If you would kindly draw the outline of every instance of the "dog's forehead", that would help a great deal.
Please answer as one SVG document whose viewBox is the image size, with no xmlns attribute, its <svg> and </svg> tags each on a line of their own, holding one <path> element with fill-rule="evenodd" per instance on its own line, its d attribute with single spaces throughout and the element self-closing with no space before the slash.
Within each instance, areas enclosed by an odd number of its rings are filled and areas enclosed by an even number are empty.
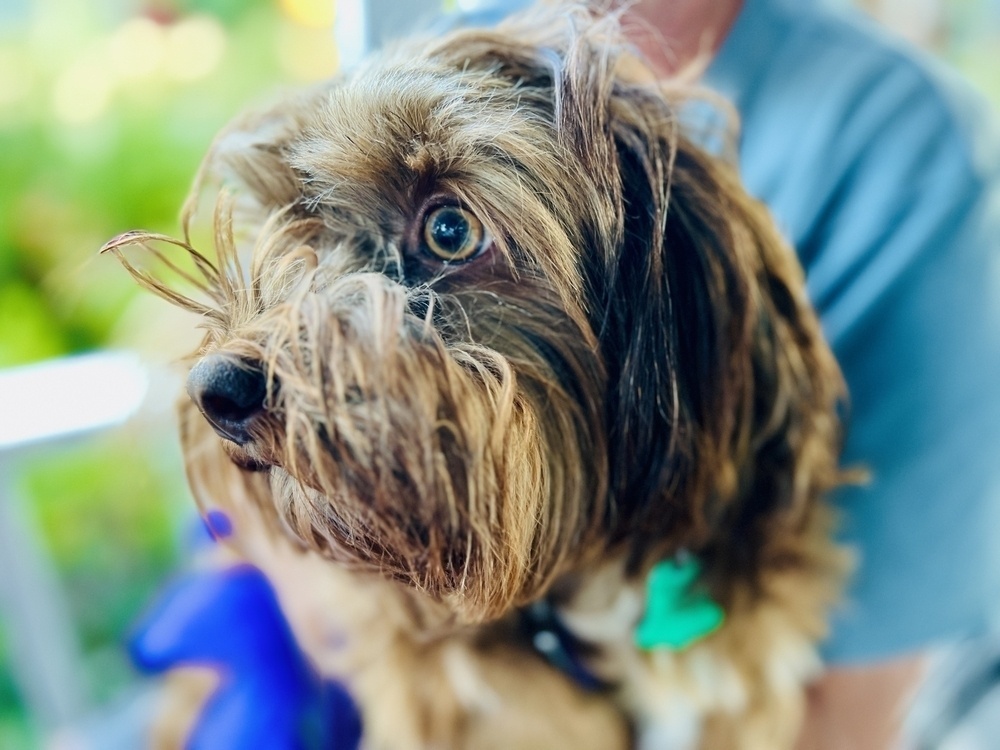
<svg viewBox="0 0 1000 750">
<path fill-rule="evenodd" d="M 481 171 L 485 163 L 502 161 L 524 141 L 538 147 L 551 138 L 552 128 L 541 109 L 537 91 L 528 95 L 518 83 L 497 75 L 491 70 L 456 67 L 438 59 L 426 57 L 365 68 L 331 89 L 325 101 L 319 106 L 290 148 L 290 162 L 305 177 L 310 187 L 336 202 L 337 194 L 354 205 L 366 196 L 372 200 L 404 201 L 416 183 L 440 180 L 459 181 Z"/>
</svg>

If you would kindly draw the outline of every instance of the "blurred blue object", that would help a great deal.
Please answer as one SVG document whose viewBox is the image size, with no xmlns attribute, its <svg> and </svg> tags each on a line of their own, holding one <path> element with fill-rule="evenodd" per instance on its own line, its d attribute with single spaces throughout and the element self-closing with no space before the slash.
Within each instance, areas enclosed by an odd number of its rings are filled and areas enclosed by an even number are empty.
<svg viewBox="0 0 1000 750">
<path fill-rule="evenodd" d="M 186 575 L 169 587 L 140 622 L 129 647 L 133 661 L 142 671 L 157 674 L 179 667 L 204 666 L 218 670 L 222 681 L 206 704 L 186 745 L 191 750 L 355 750 L 361 735 L 360 718 L 350 697 L 341 685 L 322 682 L 306 663 L 280 610 L 274 591 L 260 571 L 246 564 L 220 570 L 197 571 Z"/>
</svg>

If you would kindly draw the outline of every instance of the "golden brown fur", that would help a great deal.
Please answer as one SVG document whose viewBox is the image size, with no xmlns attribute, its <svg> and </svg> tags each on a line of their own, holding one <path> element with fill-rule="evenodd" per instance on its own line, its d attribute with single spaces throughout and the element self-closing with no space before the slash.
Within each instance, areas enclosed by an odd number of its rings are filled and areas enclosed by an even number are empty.
<svg viewBox="0 0 1000 750">
<path fill-rule="evenodd" d="M 324 673 L 344 679 L 363 710 L 366 748 L 705 748 L 774 749 L 792 746 L 803 708 L 802 685 L 819 670 L 815 648 L 845 569 L 821 496 L 838 483 L 840 375 L 807 302 L 801 271 L 763 208 L 744 193 L 731 168 L 698 150 L 682 132 L 680 94 L 626 79 L 615 21 L 566 8 L 508 22 L 494 31 L 466 31 L 402 46 L 344 78 L 239 120 L 221 135 L 205 162 L 194 196 L 221 182 L 227 187 L 215 216 L 215 262 L 194 250 L 186 225 L 184 242 L 134 232 L 108 243 L 145 287 L 202 315 L 207 334 L 199 355 L 220 354 L 261 367 L 267 378 L 266 406 L 243 446 L 217 436 L 190 402 L 182 406 L 182 430 L 191 485 L 202 507 L 221 508 L 234 518 L 236 550 L 270 575 L 301 644 Z M 642 581 L 653 564 L 684 549 L 700 558 L 705 586 L 727 611 L 726 626 L 683 652 L 636 650 L 631 635 L 642 612 Z M 515 627 L 517 609 L 546 596 L 575 635 L 593 648 L 588 667 L 610 687 L 590 694 L 541 660 Z M 427 206 L 457 203 L 480 218 L 494 243 L 471 261 L 447 266 L 420 249 L 421 221 Z M 126 260 L 122 247 L 141 243 L 168 263 L 162 241 L 184 249 L 196 264 L 200 302 Z"/>
</svg>

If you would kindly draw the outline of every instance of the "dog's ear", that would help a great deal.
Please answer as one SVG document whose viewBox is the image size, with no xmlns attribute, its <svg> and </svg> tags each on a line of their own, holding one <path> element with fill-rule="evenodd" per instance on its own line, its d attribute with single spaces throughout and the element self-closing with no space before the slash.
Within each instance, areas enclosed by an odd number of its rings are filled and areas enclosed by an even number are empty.
<svg viewBox="0 0 1000 750">
<path fill-rule="evenodd" d="M 323 231 L 323 222 L 305 205 L 303 176 L 295 167 L 290 156 L 294 144 L 329 94 L 330 84 L 315 87 L 270 108 L 243 114 L 220 132 L 199 168 L 182 211 L 183 240 L 141 230 L 127 232 L 106 243 L 101 252 L 112 252 L 141 286 L 173 304 L 198 314 L 209 332 L 202 349 L 209 347 L 215 333 L 218 337 L 252 319 L 286 294 L 316 264 L 312 247 Z M 261 272 L 274 260 L 289 273 L 281 279 L 265 285 L 258 283 Z M 137 259 L 124 252 L 132 245 L 146 251 Z"/>
<path fill-rule="evenodd" d="M 617 80 L 596 80 L 594 64 L 574 79 L 574 60 L 567 60 L 565 89 L 561 127 L 579 144 L 576 149 L 590 174 L 610 174 L 605 192 L 618 223 L 610 241 L 599 242 L 585 266 L 594 318 L 609 376 L 608 419 L 612 497 L 617 532 L 635 543 L 633 564 L 681 545 L 701 551 L 715 568 L 752 575 L 768 552 L 765 546 L 776 524 L 800 522 L 811 500 L 838 482 L 839 426 L 835 412 L 842 390 L 841 376 L 805 294 L 804 277 L 791 249 L 784 243 L 766 209 L 746 194 L 733 169 L 699 149 L 682 135 L 676 108 L 659 91 Z M 604 113 L 604 117 L 573 110 L 574 103 Z"/>
<path fill-rule="evenodd" d="M 221 191 L 233 195 L 237 206 L 242 212 L 251 214 L 247 218 L 253 223 L 296 204 L 301 199 L 302 185 L 301 176 L 290 163 L 289 152 L 293 142 L 308 126 L 310 117 L 321 108 L 332 84 L 327 83 L 281 99 L 280 103 L 245 113 L 231 122 L 217 135 L 199 168 L 183 211 L 183 220 L 186 229 L 207 198 L 211 210 Z"/>
</svg>

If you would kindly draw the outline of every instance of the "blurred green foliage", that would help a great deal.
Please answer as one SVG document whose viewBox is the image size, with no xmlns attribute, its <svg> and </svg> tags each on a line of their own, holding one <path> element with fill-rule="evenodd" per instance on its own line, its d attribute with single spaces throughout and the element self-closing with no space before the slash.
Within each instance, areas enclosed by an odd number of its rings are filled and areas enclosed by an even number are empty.
<svg viewBox="0 0 1000 750">
<path fill-rule="evenodd" d="M 35 0 L 0 40 L 0 151 L 3 155 L 3 176 L 0 185 L 0 367 L 94 347 L 104 343 L 134 292 L 129 279 L 110 261 L 93 259 L 97 248 L 116 232 L 139 227 L 168 231 L 176 230 L 176 214 L 195 168 L 215 132 L 235 111 L 290 77 L 286 58 L 297 45 L 320 47 L 306 29 L 296 29 L 270 1 L 190 0 L 173 7 L 161 3 L 117 17 L 101 5 Z M 203 55 L 202 67 L 167 65 L 172 53 Z"/>
<path fill-rule="evenodd" d="M 949 0 L 946 5 L 949 34 L 940 53 L 997 106 L 1000 107 L 1000 18 L 1000 0 Z"/>
</svg>

